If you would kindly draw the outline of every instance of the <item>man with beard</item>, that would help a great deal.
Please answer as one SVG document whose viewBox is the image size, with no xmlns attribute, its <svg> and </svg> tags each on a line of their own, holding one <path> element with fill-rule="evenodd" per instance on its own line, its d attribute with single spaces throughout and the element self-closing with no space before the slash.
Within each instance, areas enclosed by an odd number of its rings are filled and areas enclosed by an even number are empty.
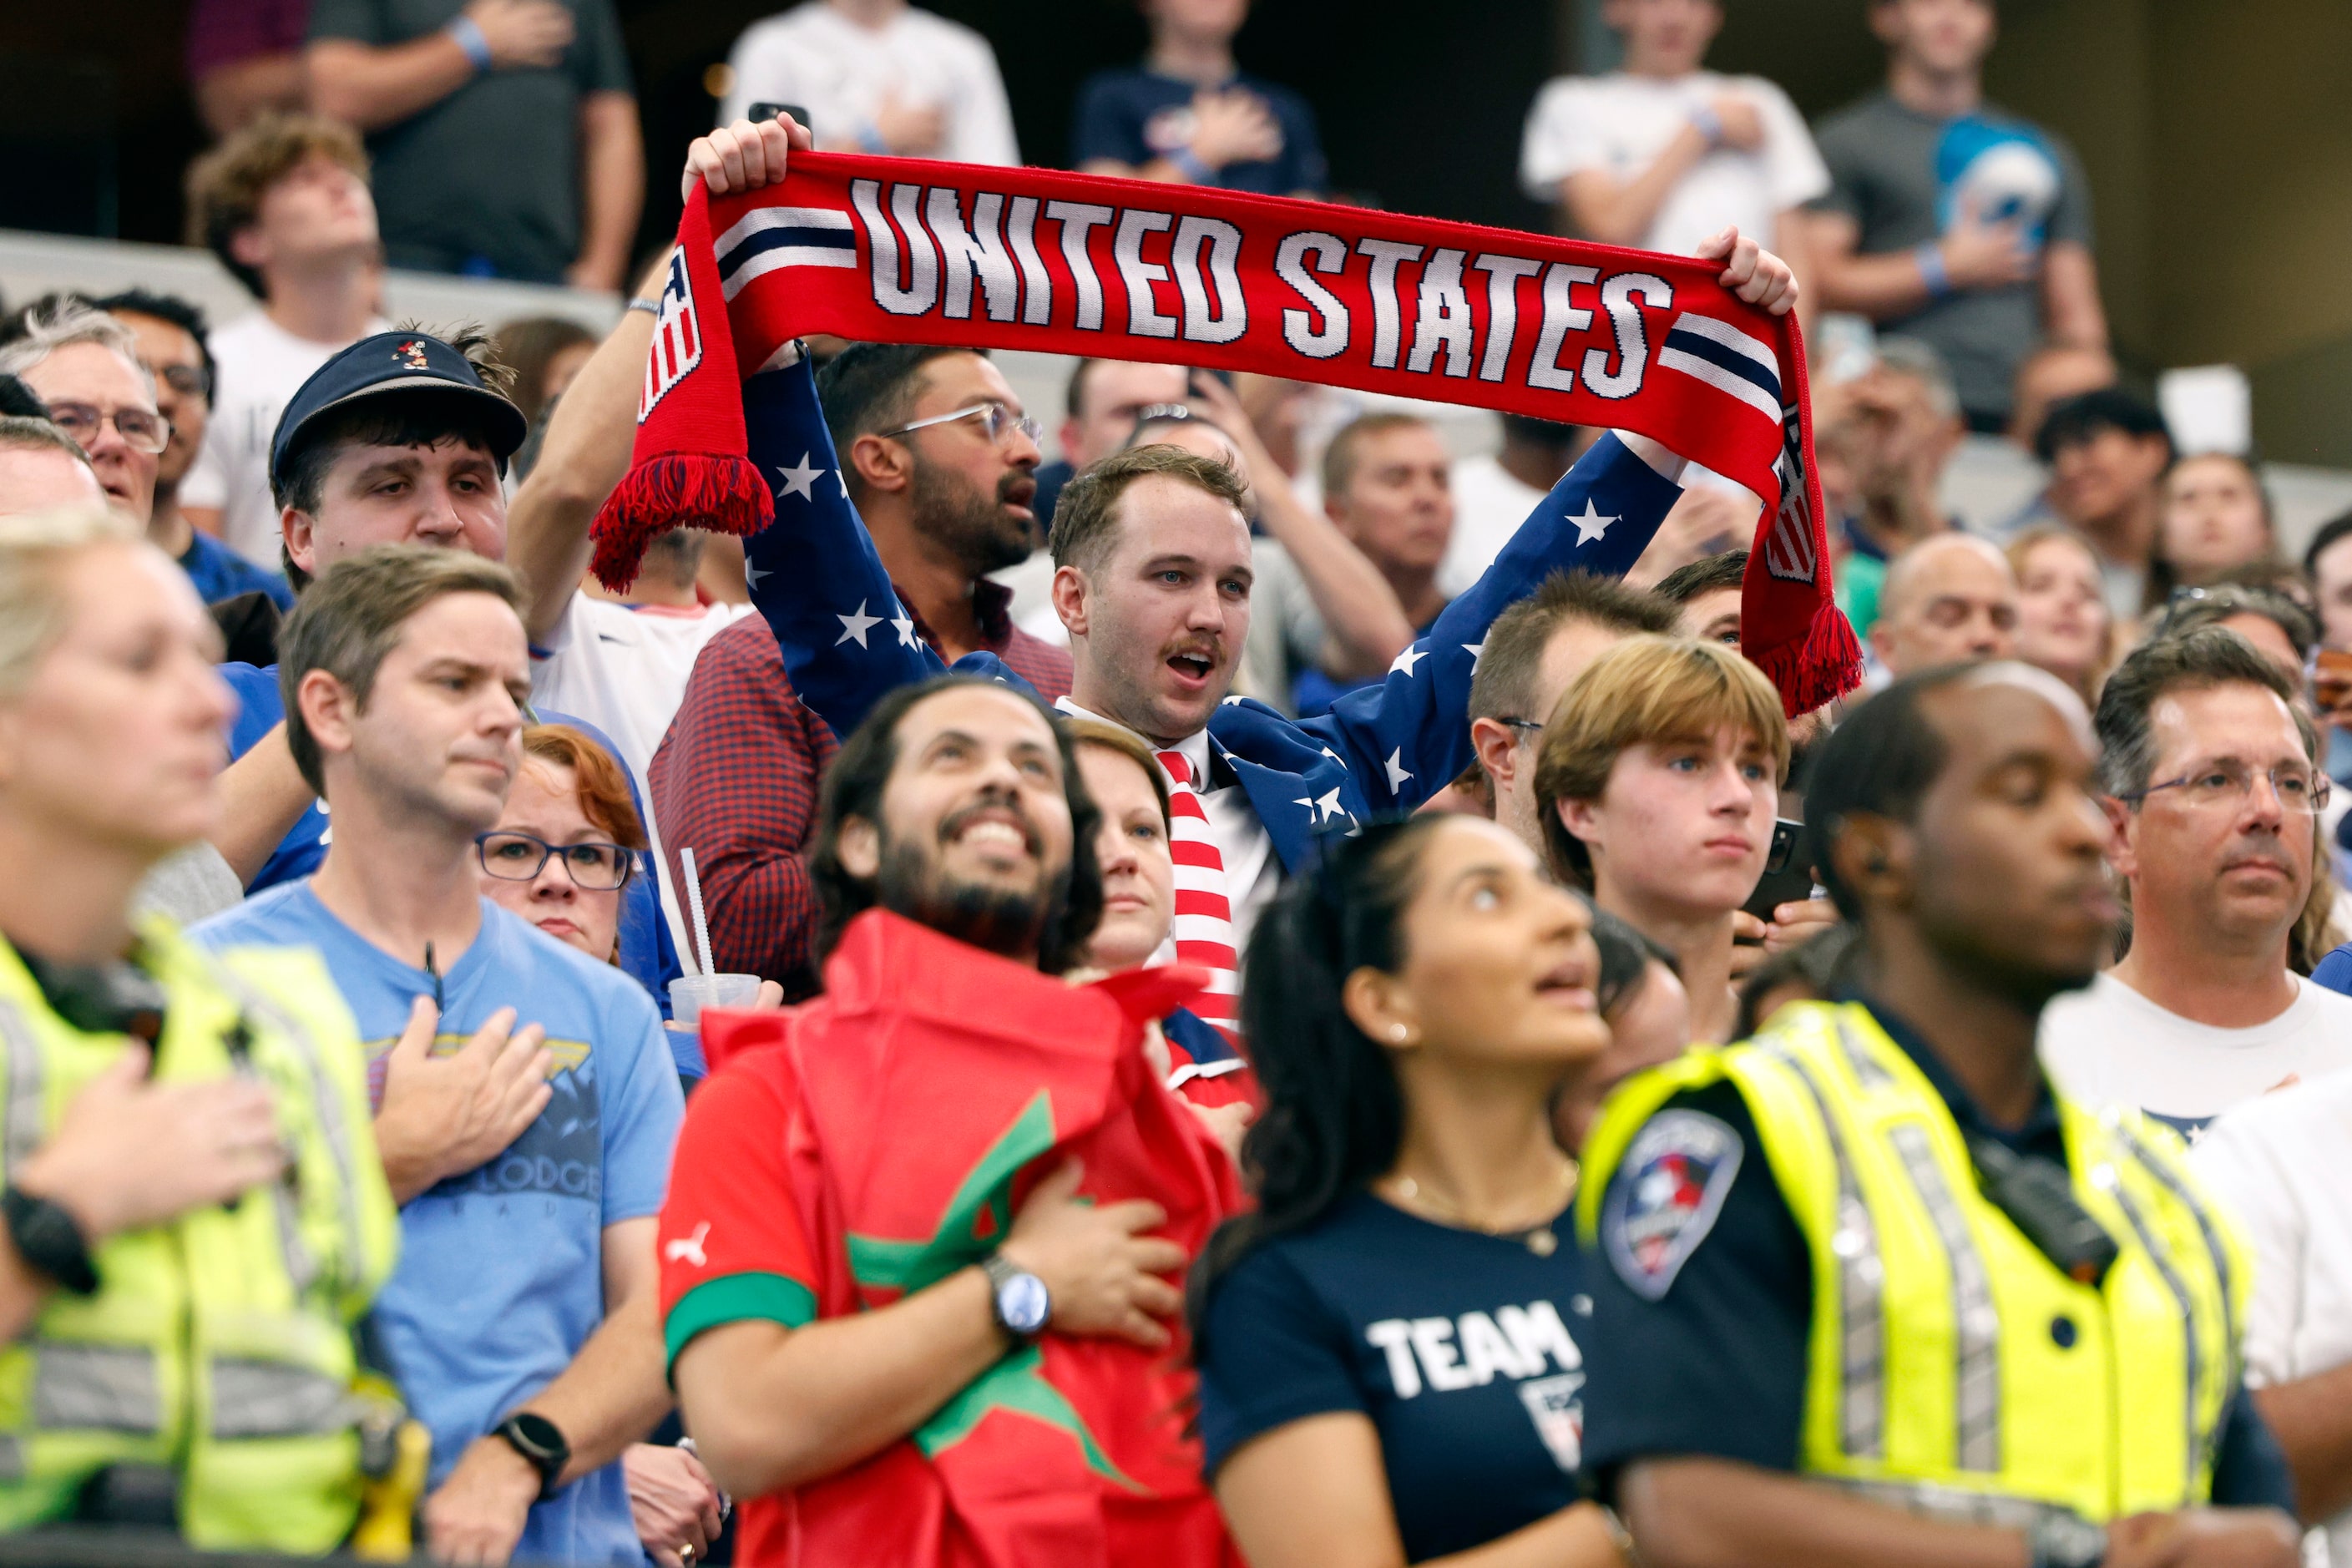
<svg viewBox="0 0 2352 1568">
<path fill-rule="evenodd" d="M 721 1067 L 697 1095 L 660 1225 L 667 1346 L 685 1418 L 715 1479 L 742 1500 L 740 1561 L 903 1568 L 974 1563 L 1212 1564 L 1228 1552 L 1194 1442 L 1171 1416 L 1192 1394 L 1171 1325 L 1180 1298 L 1171 1280 L 1238 1199 L 1230 1161 L 1146 1065 L 1142 1023 L 1198 988 L 1197 970 L 1136 971 L 1075 989 L 1058 977 L 1079 963 L 1104 900 L 1094 845 L 1099 820 L 1066 737 L 1039 701 L 997 683 L 953 676 L 893 691 L 846 741 L 827 777 L 812 870 L 823 900 L 825 994 L 793 1013 L 745 1015 L 709 1037 Z"/>
<path fill-rule="evenodd" d="M 2053 1091 L 2035 1058 L 2036 1024 L 2052 997 L 2088 984 L 2104 958 L 2118 909 L 2106 887 L 2095 739 L 2079 699 L 2046 672 L 2006 662 L 1932 670 L 1882 691 L 1824 742 L 1808 805 L 1817 867 L 1857 934 L 1844 1000 L 1784 1006 L 1767 1033 L 1725 1050 L 1696 1052 L 1621 1087 L 1586 1144 L 1578 1234 L 1591 1256 L 1583 1462 L 1621 1510 L 1643 1561 L 1661 1568 L 1716 1563 L 1843 1568 L 1896 1562 L 1992 1568 L 2231 1564 L 2288 1568 L 2300 1560 L 2287 1470 L 2240 1376 L 2248 1266 L 2234 1227 L 2199 1188 L 2172 1134 L 2129 1110 L 2092 1111 Z"/>
</svg>

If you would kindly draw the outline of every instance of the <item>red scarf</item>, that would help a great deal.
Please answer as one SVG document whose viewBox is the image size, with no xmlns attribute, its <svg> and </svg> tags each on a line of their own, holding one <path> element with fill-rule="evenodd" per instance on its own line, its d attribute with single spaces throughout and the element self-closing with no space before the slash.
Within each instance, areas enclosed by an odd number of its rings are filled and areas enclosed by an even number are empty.
<svg viewBox="0 0 2352 1568">
<path fill-rule="evenodd" d="M 739 383 L 800 334 L 1091 355 L 1254 373 L 1640 432 L 1766 497 L 1742 596 L 1743 651 L 1773 679 L 1792 715 L 1813 708 L 1859 683 L 1860 649 L 1832 599 L 1801 342 L 1794 316 L 1773 317 L 1722 288 L 1713 263 L 1318 203 L 1033 169 L 1000 169 L 852 155 L 795 153 L 783 184 L 711 202 L 698 187 L 686 205 L 644 384 L 633 468 L 597 520 L 594 570 L 611 586 L 632 580 L 646 542 L 682 520 L 748 537 L 772 521 L 771 490 L 747 458 Z"/>
</svg>

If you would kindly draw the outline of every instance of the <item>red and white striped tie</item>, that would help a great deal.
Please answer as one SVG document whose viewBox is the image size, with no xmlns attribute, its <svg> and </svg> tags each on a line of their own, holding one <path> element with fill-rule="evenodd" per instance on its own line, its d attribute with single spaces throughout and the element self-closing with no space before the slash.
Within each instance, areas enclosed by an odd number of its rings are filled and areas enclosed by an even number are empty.
<svg viewBox="0 0 2352 1568">
<path fill-rule="evenodd" d="M 1231 1037 L 1237 1033 L 1237 955 L 1235 932 L 1223 857 L 1211 835 L 1205 809 L 1194 785 L 1191 765 L 1181 752 L 1171 750 L 1156 753 L 1171 780 L 1171 849 L 1175 877 L 1173 937 L 1178 961 L 1204 967 L 1213 972 L 1209 989 L 1191 1005 L 1193 1012 Z"/>
</svg>

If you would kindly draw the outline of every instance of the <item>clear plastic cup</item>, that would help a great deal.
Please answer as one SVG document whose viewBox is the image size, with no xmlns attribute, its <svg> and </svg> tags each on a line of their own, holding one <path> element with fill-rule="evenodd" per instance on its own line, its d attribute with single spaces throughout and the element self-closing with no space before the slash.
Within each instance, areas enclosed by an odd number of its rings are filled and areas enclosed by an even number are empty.
<svg viewBox="0 0 2352 1568">
<path fill-rule="evenodd" d="M 680 1026 L 697 1026 L 700 1012 L 707 1007 L 746 1007 L 755 1001 L 761 982 L 757 974 L 720 973 L 707 975 L 683 975 L 672 981 L 668 987 L 674 1022 Z"/>
</svg>

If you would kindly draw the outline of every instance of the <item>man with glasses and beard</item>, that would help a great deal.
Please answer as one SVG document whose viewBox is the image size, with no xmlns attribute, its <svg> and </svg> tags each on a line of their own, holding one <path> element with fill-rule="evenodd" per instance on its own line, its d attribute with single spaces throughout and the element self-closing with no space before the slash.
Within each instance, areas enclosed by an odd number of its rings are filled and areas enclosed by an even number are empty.
<svg viewBox="0 0 2352 1568">
<path fill-rule="evenodd" d="M 1230 1161 L 1147 1064 L 1143 1024 L 1199 990 L 1202 970 L 1136 969 L 1083 987 L 1060 978 L 1080 962 L 1104 901 L 1095 844 L 1099 818 L 1066 737 L 1037 700 L 991 680 L 950 677 L 898 689 L 847 738 L 828 776 L 813 860 L 826 992 L 793 1014 L 749 1014 L 705 1038 L 718 1069 L 696 1097 L 660 1227 L 667 1347 L 684 1415 L 714 1477 L 742 1501 L 740 1560 L 897 1568 L 963 1562 L 1213 1564 L 1228 1557 L 1197 1445 L 1170 1415 L 1190 1397 L 1171 1279 L 1239 1198 Z"/>
</svg>

